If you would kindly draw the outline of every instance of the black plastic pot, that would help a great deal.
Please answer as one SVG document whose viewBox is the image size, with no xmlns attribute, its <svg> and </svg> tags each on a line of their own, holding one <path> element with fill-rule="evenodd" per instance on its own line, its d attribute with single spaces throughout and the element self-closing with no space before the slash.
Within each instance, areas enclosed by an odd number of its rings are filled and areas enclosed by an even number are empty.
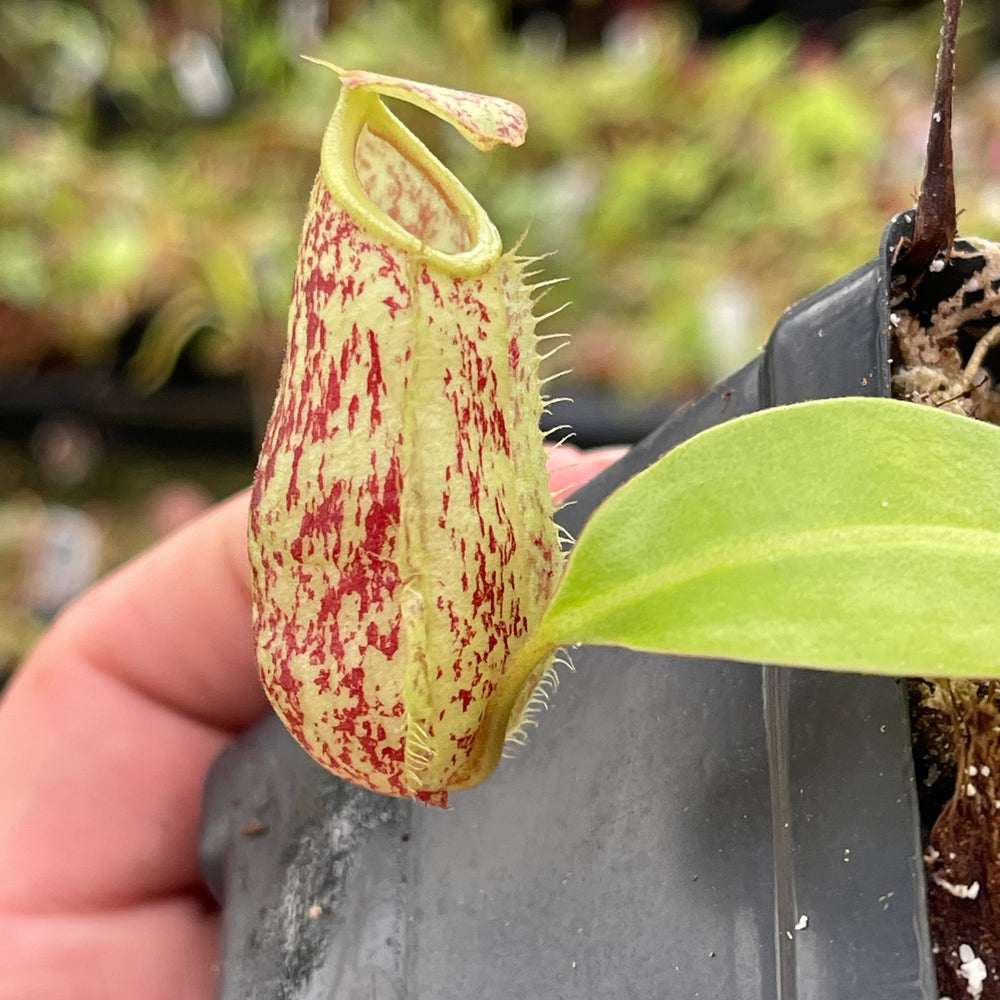
<svg viewBox="0 0 1000 1000">
<path fill-rule="evenodd" d="M 263 723 L 220 757 L 207 784 L 202 848 L 204 872 L 225 908 L 222 1000 L 491 1000 L 580 997 L 757 1000 L 933 1000 L 937 997 L 925 910 L 920 834 L 904 687 L 892 679 L 635 654 L 624 650 L 583 648 L 526 748 L 479 788 L 453 795 L 453 809 L 438 811 L 365 792 L 332 778 L 303 754 L 274 718 Z M 888 282 L 890 253 L 910 220 L 902 215 L 887 226 L 880 257 L 788 311 L 761 356 L 665 424 L 581 492 L 561 518 L 574 534 L 604 496 L 683 439 L 742 413 L 809 398 L 888 394 Z"/>
</svg>

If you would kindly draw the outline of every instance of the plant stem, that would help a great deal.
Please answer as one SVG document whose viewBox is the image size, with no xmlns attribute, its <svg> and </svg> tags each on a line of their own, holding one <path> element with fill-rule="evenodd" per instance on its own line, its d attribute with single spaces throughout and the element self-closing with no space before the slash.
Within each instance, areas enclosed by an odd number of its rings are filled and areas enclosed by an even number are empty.
<svg viewBox="0 0 1000 1000">
<path fill-rule="evenodd" d="M 941 253 L 949 254 L 957 227 L 951 130 L 956 38 L 962 0 L 944 0 L 944 10 L 936 72 L 934 104 L 929 129 L 924 174 L 917 202 L 913 237 L 897 262 L 895 271 L 905 277 L 910 287 L 916 286 L 932 262 Z"/>
</svg>

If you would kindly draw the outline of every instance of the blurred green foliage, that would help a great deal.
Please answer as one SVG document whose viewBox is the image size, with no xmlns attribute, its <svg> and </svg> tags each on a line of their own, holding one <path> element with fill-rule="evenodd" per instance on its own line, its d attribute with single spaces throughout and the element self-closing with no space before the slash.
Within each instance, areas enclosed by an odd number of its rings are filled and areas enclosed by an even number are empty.
<svg viewBox="0 0 1000 1000">
<path fill-rule="evenodd" d="M 939 17 L 936 3 L 915 13 L 857 17 L 843 51 L 804 44 L 790 25 L 770 22 L 710 48 L 697 44 L 693 20 L 679 6 L 665 5 L 610 45 L 568 55 L 512 37 L 504 30 L 505 5 L 485 0 L 382 0 L 322 5 L 328 25 L 289 16 L 295 3 L 108 0 L 4 0 L 0 22 L 0 367 L 32 365 L 53 351 L 89 362 L 106 358 L 137 317 L 149 318 L 129 372 L 147 390 L 161 384 L 185 347 L 207 372 L 241 372 L 281 339 L 299 227 L 337 85 L 329 73 L 296 58 L 299 51 L 340 63 L 508 97 L 525 106 L 531 127 L 525 148 L 482 155 L 420 112 L 399 111 L 482 200 L 506 239 L 532 254 L 557 250 L 545 270 L 568 280 L 558 293 L 574 303 L 556 322 L 575 333 L 572 347 L 557 359 L 579 379 L 643 397 L 694 390 L 751 356 L 787 305 L 874 256 L 886 218 L 910 206 L 921 174 Z M 1000 219 L 1000 84 L 982 52 L 986 8 L 966 10 L 960 44 L 956 144 L 963 232 L 995 237 Z M 185 90 L 184 59 L 199 72 L 219 59 L 202 105 Z"/>
</svg>

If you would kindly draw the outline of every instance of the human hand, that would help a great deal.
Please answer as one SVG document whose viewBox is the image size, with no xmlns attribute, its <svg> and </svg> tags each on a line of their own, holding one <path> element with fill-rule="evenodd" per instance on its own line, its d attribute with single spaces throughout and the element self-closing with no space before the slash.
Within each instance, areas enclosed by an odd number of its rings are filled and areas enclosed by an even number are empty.
<svg viewBox="0 0 1000 1000">
<path fill-rule="evenodd" d="M 0 1000 L 208 1000 L 214 995 L 218 964 L 219 916 L 200 878 L 196 855 L 202 789 L 208 768 L 221 749 L 268 710 L 257 676 L 250 637 L 249 571 L 246 554 L 246 493 L 218 506 L 99 584 L 60 617 L 19 671 L 0 705 Z M 619 448 L 584 453 L 565 445 L 550 455 L 550 487 L 558 497 L 595 475 L 621 456 Z"/>
</svg>

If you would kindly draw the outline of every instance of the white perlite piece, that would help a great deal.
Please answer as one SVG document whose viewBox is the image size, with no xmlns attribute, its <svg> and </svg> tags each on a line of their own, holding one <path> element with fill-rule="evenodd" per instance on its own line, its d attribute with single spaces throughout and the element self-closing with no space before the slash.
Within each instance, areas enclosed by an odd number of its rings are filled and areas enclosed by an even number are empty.
<svg viewBox="0 0 1000 1000">
<path fill-rule="evenodd" d="M 969 885 L 952 883 L 937 875 L 934 875 L 932 880 L 938 885 L 957 898 L 975 900 L 978 896 L 980 889 L 979 881 L 975 881 Z"/>
<path fill-rule="evenodd" d="M 809 919 L 807 914 L 801 914 L 793 929 L 797 931 L 806 929 L 808 926 L 808 921 Z"/>
<path fill-rule="evenodd" d="M 968 981 L 967 991 L 974 1000 L 979 1000 L 983 991 L 983 985 L 987 977 L 986 967 L 982 959 L 976 956 L 971 946 L 964 943 L 959 946 L 959 957 L 962 963 L 959 969 L 959 974 Z"/>
</svg>

